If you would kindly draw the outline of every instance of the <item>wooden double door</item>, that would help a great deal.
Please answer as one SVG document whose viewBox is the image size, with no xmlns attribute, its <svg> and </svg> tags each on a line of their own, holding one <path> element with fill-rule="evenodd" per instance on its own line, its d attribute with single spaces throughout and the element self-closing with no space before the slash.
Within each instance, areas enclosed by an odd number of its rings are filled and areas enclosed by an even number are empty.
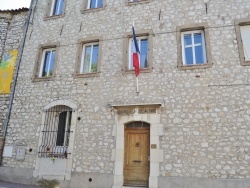
<svg viewBox="0 0 250 188">
<path fill-rule="evenodd" d="M 124 167 L 124 185 L 137 186 L 148 186 L 149 176 L 150 154 L 150 129 L 148 128 L 142 127 L 140 128 L 125 128 L 125 146 Z"/>
</svg>

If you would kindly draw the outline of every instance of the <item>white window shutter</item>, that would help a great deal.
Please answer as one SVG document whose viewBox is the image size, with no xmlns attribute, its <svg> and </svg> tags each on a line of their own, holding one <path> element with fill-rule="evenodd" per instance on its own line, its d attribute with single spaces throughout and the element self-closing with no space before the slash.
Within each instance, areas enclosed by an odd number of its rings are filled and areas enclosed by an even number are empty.
<svg viewBox="0 0 250 188">
<path fill-rule="evenodd" d="M 247 26 L 240 26 L 242 40 L 244 53 L 245 59 L 246 61 L 250 61 L 250 25 L 245 25 Z"/>
</svg>

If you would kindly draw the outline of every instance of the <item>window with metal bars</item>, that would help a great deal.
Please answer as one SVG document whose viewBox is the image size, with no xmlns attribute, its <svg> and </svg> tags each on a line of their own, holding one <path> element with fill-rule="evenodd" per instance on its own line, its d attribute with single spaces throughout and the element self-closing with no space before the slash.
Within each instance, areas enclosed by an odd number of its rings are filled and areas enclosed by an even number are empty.
<svg viewBox="0 0 250 188">
<path fill-rule="evenodd" d="M 52 157 L 63 158 L 67 158 L 68 152 L 68 146 L 70 134 L 73 131 L 70 131 L 71 119 L 72 113 L 72 109 L 66 106 L 60 105 L 51 108 L 45 111 L 45 116 L 44 127 L 42 131 L 42 142 L 40 146 L 39 145 L 39 149 L 38 153 L 39 157 L 46 157 L 44 158 Z"/>
</svg>

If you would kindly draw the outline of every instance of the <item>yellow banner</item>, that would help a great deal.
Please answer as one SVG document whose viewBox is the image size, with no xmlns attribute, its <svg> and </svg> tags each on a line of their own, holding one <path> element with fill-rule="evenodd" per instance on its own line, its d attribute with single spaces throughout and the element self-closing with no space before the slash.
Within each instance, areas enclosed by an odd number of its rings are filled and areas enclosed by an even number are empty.
<svg viewBox="0 0 250 188">
<path fill-rule="evenodd" d="M 14 71 L 17 57 L 18 55 L 18 50 L 12 50 L 7 53 L 5 53 L 0 64 L 0 94 L 9 94 L 10 92 L 11 81 L 12 81 Z"/>
</svg>

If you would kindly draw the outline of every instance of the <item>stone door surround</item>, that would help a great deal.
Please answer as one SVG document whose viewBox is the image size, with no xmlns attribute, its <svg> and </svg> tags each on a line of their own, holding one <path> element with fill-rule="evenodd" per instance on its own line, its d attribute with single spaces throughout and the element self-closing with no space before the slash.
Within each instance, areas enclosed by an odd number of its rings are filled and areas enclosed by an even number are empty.
<svg viewBox="0 0 250 188">
<path fill-rule="evenodd" d="M 136 121 L 142 121 L 150 124 L 150 165 L 149 184 L 149 188 L 158 188 L 159 166 L 160 162 L 163 162 L 163 151 L 160 147 L 159 142 L 159 137 L 163 135 L 163 125 L 161 124 L 160 107 L 163 106 L 159 103 L 154 104 L 131 104 L 121 105 L 117 104 L 111 105 L 115 112 L 115 125 L 113 131 L 113 136 L 115 137 L 116 143 L 115 149 L 112 152 L 112 159 L 114 162 L 114 181 L 113 188 L 122 188 L 124 181 L 123 169 L 124 163 L 124 145 L 125 147 L 124 138 L 124 125 L 129 122 Z"/>
</svg>

